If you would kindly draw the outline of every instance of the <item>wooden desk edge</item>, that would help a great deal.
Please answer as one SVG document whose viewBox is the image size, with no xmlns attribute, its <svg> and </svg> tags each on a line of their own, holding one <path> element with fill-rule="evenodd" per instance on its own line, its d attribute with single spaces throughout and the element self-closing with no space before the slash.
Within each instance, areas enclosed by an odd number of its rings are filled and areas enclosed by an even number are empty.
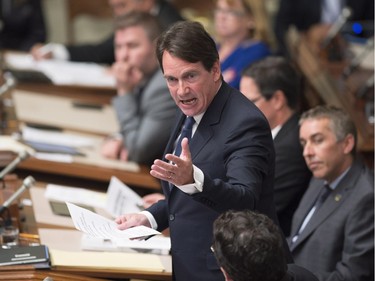
<svg viewBox="0 0 375 281">
<path fill-rule="evenodd" d="M 120 180 L 127 184 L 157 191 L 160 191 L 160 185 L 159 181 L 150 175 L 148 168 L 142 165 L 140 172 L 132 172 L 124 170 L 120 170 L 86 165 L 78 163 L 65 163 L 41 160 L 33 158 L 30 158 L 19 164 L 19 168 L 35 171 L 42 172 L 64 176 L 73 176 L 86 179 L 95 180 L 106 182 L 109 182 L 112 176 L 116 176 Z"/>
</svg>

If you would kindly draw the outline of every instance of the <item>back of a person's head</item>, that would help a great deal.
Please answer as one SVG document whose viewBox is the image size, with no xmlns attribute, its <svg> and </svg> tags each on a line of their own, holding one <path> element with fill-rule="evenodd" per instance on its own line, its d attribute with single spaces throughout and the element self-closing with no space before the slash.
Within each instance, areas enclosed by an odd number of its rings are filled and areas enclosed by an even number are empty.
<svg viewBox="0 0 375 281">
<path fill-rule="evenodd" d="M 178 58 L 191 63 L 196 63 L 201 62 L 206 70 L 210 71 L 219 58 L 218 52 L 216 48 L 216 44 L 209 34 L 200 23 L 191 21 L 182 21 L 174 24 L 159 37 L 157 45 L 157 56 L 162 70 L 163 70 L 162 59 L 165 51 L 171 55 Z"/>
<path fill-rule="evenodd" d="M 298 109 L 301 92 L 300 85 L 301 78 L 299 74 L 292 64 L 286 59 L 282 57 L 269 56 L 250 65 L 242 71 L 242 76 L 252 78 L 258 87 L 261 94 L 267 100 L 271 98 L 275 91 L 280 90 L 283 92 L 287 100 L 289 107 L 294 110 Z"/>
<path fill-rule="evenodd" d="M 234 281 L 279 281 L 284 277 L 287 271 L 287 266 L 284 253 L 282 238 L 279 228 L 265 215 L 246 210 L 247 211 L 228 211 L 222 214 L 215 220 L 213 228 L 213 248 L 215 256 L 219 264 Z"/>
<path fill-rule="evenodd" d="M 139 26 L 143 28 L 146 32 L 150 40 L 153 41 L 157 39 L 160 35 L 162 31 L 162 28 L 157 18 L 149 13 L 140 11 L 132 11 L 117 17 L 115 17 L 114 24 L 115 31 L 116 31 L 132 27 Z"/>
</svg>

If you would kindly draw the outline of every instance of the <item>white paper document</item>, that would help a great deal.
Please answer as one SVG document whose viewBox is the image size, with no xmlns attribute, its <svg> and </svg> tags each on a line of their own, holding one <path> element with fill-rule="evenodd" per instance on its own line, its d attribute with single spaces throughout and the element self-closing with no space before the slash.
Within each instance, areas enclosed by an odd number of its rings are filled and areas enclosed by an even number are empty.
<svg viewBox="0 0 375 281">
<path fill-rule="evenodd" d="M 117 178 L 113 176 L 111 179 L 107 192 L 107 196 L 106 211 L 110 213 L 114 217 L 116 217 L 128 213 L 133 213 L 138 212 L 142 210 L 141 206 L 143 205 L 143 201 L 141 197 L 129 187 L 123 183 Z"/>
<path fill-rule="evenodd" d="M 35 61 L 30 54 L 16 53 L 6 53 L 4 56 L 4 60 L 9 67 L 19 70 L 33 70 L 43 72 L 48 78 L 52 80 L 55 85 L 74 85 L 98 87 L 102 87 L 115 88 L 116 84 L 115 79 L 107 70 L 107 68 L 99 64 L 91 63 L 76 62 L 56 60 L 47 60 Z"/>
<path fill-rule="evenodd" d="M 105 239 L 138 239 L 147 238 L 154 235 L 160 234 L 161 233 L 149 227 L 141 226 L 134 227 L 124 230 L 119 230 L 115 222 L 104 217 L 94 213 L 86 209 L 73 204 L 68 202 L 66 202 L 72 219 L 75 227 L 79 230 L 85 233 L 95 237 L 99 237 Z"/>
<path fill-rule="evenodd" d="M 107 200 L 107 196 L 105 193 L 82 188 L 65 186 L 53 184 L 47 184 L 45 194 L 46 198 L 51 201 L 63 202 L 67 202 L 95 207 L 100 208 L 105 208 Z"/>
<path fill-rule="evenodd" d="M 171 242 L 170 237 L 166 237 L 161 235 L 157 235 L 147 240 L 139 240 L 117 239 L 112 239 L 112 240 L 95 237 L 85 234 L 83 234 L 81 240 L 81 249 L 84 250 L 100 251 L 129 252 L 137 252 L 150 253 L 164 255 L 168 255 L 171 247 Z"/>
</svg>

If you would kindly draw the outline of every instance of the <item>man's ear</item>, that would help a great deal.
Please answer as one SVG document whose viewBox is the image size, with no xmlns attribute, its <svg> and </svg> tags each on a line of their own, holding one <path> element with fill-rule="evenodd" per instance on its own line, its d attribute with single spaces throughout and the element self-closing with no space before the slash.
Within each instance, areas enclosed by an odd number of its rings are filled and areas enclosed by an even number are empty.
<svg viewBox="0 0 375 281">
<path fill-rule="evenodd" d="M 278 110 L 286 106 L 287 105 L 287 101 L 284 92 L 280 90 L 276 90 L 272 97 L 274 108 Z"/>
<path fill-rule="evenodd" d="M 344 153 L 346 154 L 350 154 L 354 148 L 355 144 L 355 139 L 353 135 L 352 134 L 348 134 L 345 138 L 343 142 L 344 146 Z"/>
<path fill-rule="evenodd" d="M 219 61 L 216 61 L 212 67 L 211 72 L 213 73 L 214 77 L 214 81 L 216 82 L 221 79 L 221 70 Z"/>
</svg>

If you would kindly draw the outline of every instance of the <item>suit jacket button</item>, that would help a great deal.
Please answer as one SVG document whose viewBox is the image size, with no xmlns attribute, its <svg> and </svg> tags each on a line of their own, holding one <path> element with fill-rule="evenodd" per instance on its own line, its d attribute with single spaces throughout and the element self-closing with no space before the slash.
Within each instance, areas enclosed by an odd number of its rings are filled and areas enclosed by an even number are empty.
<svg viewBox="0 0 375 281">
<path fill-rule="evenodd" d="M 173 221 L 175 218 L 176 217 L 172 214 L 170 214 L 169 217 L 170 221 Z"/>
</svg>

